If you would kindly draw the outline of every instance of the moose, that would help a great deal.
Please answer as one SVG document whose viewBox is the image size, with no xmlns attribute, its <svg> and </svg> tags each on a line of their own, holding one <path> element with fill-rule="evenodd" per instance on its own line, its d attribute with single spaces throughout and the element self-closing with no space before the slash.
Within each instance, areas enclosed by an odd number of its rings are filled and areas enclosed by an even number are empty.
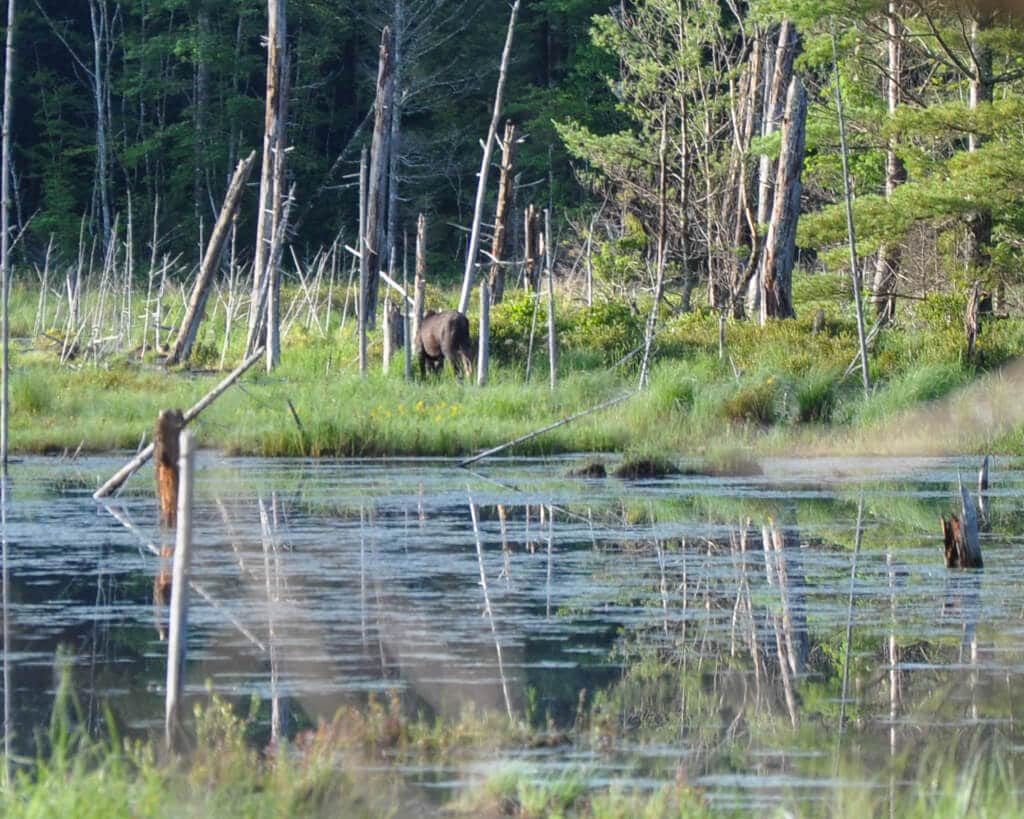
<svg viewBox="0 0 1024 819">
<path fill-rule="evenodd" d="M 466 375 L 472 376 L 472 356 L 473 348 L 470 337 L 469 322 L 464 314 L 454 309 L 440 312 L 430 311 L 422 319 L 415 342 L 415 349 L 418 355 L 421 378 L 425 378 L 428 366 L 432 373 L 441 373 L 446 360 L 450 363 L 457 378 L 461 379 Z"/>
</svg>

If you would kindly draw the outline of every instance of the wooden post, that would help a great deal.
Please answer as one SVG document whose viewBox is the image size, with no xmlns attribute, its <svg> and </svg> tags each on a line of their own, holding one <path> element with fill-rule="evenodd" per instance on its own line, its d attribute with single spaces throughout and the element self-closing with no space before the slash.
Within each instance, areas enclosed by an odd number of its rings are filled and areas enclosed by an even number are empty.
<svg viewBox="0 0 1024 819">
<path fill-rule="evenodd" d="M 513 170 L 516 142 L 516 126 L 510 119 L 506 124 L 501 146 L 502 156 L 491 253 L 492 263 L 490 274 L 490 290 L 493 303 L 497 304 L 502 301 L 505 283 L 504 264 L 508 215 L 511 211 L 513 188 Z"/>
<path fill-rule="evenodd" d="M 403 240 L 403 288 L 407 296 L 402 301 L 403 308 L 401 313 L 402 317 L 402 330 L 404 345 L 404 377 L 406 381 L 412 381 L 412 344 L 410 314 L 410 306 L 408 296 L 408 263 L 407 242 L 408 236 L 406 231 Z"/>
<path fill-rule="evenodd" d="M 411 334 L 410 338 L 414 347 L 418 344 L 419 332 L 424 312 L 425 293 L 427 268 L 426 261 L 426 216 L 420 212 L 417 222 L 417 236 L 416 240 L 414 298 Z"/>
<path fill-rule="evenodd" d="M 176 513 L 179 491 L 179 437 L 185 425 L 184 415 L 179 409 L 165 409 L 160 411 L 155 427 L 153 438 L 156 483 L 158 500 L 160 509 L 159 518 L 161 526 L 172 528 L 176 525 Z"/>
<path fill-rule="evenodd" d="M 171 365 L 186 361 L 190 354 L 201 322 L 213 279 L 223 253 L 224 245 L 246 184 L 253 167 L 256 154 L 253 150 L 246 159 L 240 160 L 228 189 L 217 221 L 213 230 L 198 274 L 193 289 L 189 305 L 176 340 L 165 363 Z M 149 313 L 147 300 L 147 323 Z"/>
<path fill-rule="evenodd" d="M 550 387 L 552 391 L 555 389 L 557 380 L 557 346 L 555 314 L 553 266 L 550 239 L 550 213 L 546 208 L 544 212 L 545 226 L 545 264 L 547 268 L 548 288 L 548 339 Z"/>
<path fill-rule="evenodd" d="M 14 0 L 8 0 L 2 123 L 2 148 L 0 152 L 0 224 L 0 287 L 3 291 L 0 295 L 0 343 L 2 347 L 0 366 L 0 445 L 0 477 L 5 476 L 8 462 L 9 438 L 9 298 L 11 274 L 10 245 L 10 193 L 11 153 L 10 146 L 13 102 L 12 83 L 14 64 L 14 33 L 16 21 Z"/>
<path fill-rule="evenodd" d="M 368 160 L 368 152 L 364 146 L 361 156 L 359 184 L 359 281 L 357 322 L 359 370 L 361 375 L 365 376 L 367 369 L 367 311 L 366 307 L 369 273 L 369 254 L 366 241 Z"/>
<path fill-rule="evenodd" d="M 190 430 L 182 430 L 180 438 L 180 468 L 181 476 L 178 499 L 176 542 L 174 556 L 168 643 L 165 713 L 165 743 L 169 751 L 175 748 L 180 731 L 180 711 L 183 689 L 187 642 L 189 574 L 191 555 L 191 520 L 194 467 L 194 437 Z"/>
<path fill-rule="evenodd" d="M 490 164 L 497 128 L 501 113 L 504 88 L 516 21 L 520 5 L 520 0 L 515 0 L 510 15 L 506 38 L 500 62 L 499 77 L 495 95 L 491 121 L 486 139 L 480 168 L 469 244 L 458 310 L 465 315 L 468 308 L 479 246 L 483 207 Z"/>
<path fill-rule="evenodd" d="M 490 298 L 490 290 L 488 282 L 485 277 L 481 282 L 478 352 L 478 367 L 477 382 L 478 386 L 485 386 L 488 380 L 489 360 Z"/>
</svg>

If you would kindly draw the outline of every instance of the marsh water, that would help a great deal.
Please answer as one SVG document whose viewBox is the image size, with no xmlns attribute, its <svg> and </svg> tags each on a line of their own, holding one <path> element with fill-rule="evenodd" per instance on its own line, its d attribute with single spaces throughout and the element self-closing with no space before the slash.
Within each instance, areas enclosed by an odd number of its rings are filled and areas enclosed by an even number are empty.
<svg viewBox="0 0 1024 819">
<path fill-rule="evenodd" d="M 721 806 L 768 806 L 779 800 L 832 800 L 848 789 L 899 787 L 913 778 L 913 761 L 930 748 L 947 752 L 998 744 L 1000 754 L 1018 754 L 1024 713 L 1017 690 L 1024 664 L 1024 463 L 998 458 L 992 467 L 981 573 L 945 569 L 938 517 L 960 509 L 957 475 L 974 488 L 978 459 L 768 459 L 745 477 L 679 475 L 642 481 L 566 477 L 584 458 L 494 460 L 472 473 L 439 460 L 329 461 L 236 459 L 200 452 L 196 492 L 186 694 L 196 702 L 216 693 L 243 705 L 258 697 L 256 742 L 269 739 L 273 713 L 289 737 L 332 717 L 339 708 L 396 696 L 404 713 L 449 722 L 489 710 L 534 727 L 538 741 L 456 751 L 437 759 L 375 758 L 366 775 L 389 769 L 438 804 L 505 765 L 537 778 L 578 775 L 596 788 L 612 782 L 643 789 L 685 780 Z M 70 662 L 84 720 L 100 731 L 107 706 L 129 732 L 162 731 L 166 644 L 159 635 L 167 613 L 152 598 L 161 545 L 172 541 L 159 527 L 148 467 L 109 506 L 95 504 L 90 492 L 123 462 L 113 456 L 70 460 L 30 458 L 13 466 L 7 489 L 5 533 L 9 582 L 4 649 L 14 751 L 30 755 L 52 709 L 60 646 Z"/>
</svg>

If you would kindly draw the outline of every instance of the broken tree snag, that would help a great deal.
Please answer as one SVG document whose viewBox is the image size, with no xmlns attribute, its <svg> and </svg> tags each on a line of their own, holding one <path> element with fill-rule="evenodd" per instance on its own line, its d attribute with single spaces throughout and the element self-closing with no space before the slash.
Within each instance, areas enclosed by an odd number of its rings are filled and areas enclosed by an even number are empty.
<svg viewBox="0 0 1024 819">
<path fill-rule="evenodd" d="M 959 545 L 962 540 L 962 531 L 960 522 L 955 514 L 951 514 L 950 519 L 946 520 L 945 516 L 940 516 L 940 523 L 942 530 L 944 542 L 944 555 L 946 568 L 960 568 L 960 556 L 961 550 Z"/>
<path fill-rule="evenodd" d="M 257 361 L 262 357 L 264 351 L 262 345 L 249 356 L 233 371 L 183 415 L 184 424 L 188 424 L 215 400 Z M 152 442 L 116 473 L 93 494 L 93 500 L 99 500 L 109 495 L 118 489 L 127 479 L 153 456 L 155 446 Z"/>
<path fill-rule="evenodd" d="M 944 516 L 940 516 L 940 522 L 943 534 L 945 564 L 947 568 L 983 568 L 982 558 L 976 530 L 972 539 L 968 531 L 969 527 L 953 512 L 948 521 Z"/>
<path fill-rule="evenodd" d="M 960 565 L 964 568 L 983 568 L 978 521 L 974 502 L 968 491 L 960 481 L 959 490 L 961 501 L 963 540 L 963 550 Z"/>
<path fill-rule="evenodd" d="M 805 152 L 805 133 L 807 114 L 807 96 L 803 83 L 798 77 L 793 77 L 789 86 L 781 136 L 781 146 L 777 172 L 774 202 L 764 248 L 764 262 L 761 299 L 761 321 L 762 327 L 768 318 L 790 318 L 795 315 L 792 303 L 791 281 L 796 249 L 796 232 L 799 215 L 802 186 L 801 178 Z"/>
<path fill-rule="evenodd" d="M 250 174 L 254 165 L 256 155 L 254 150 L 247 158 L 240 160 L 226 194 L 219 216 L 209 240 L 201 266 L 194 285 L 187 312 L 177 338 L 165 363 L 171 365 L 186 361 L 190 355 L 204 311 L 215 273 L 220 263 L 226 239 Z"/>
<path fill-rule="evenodd" d="M 173 528 L 176 524 L 176 510 L 178 490 L 179 436 L 185 424 L 182 412 L 176 409 L 165 409 L 160 412 L 156 424 L 153 437 L 157 494 L 160 510 L 160 525 Z"/>
<path fill-rule="evenodd" d="M 507 222 L 511 209 L 513 193 L 513 180 L 512 176 L 516 142 L 516 125 L 508 119 L 501 143 L 502 156 L 491 253 L 492 263 L 490 274 L 490 291 L 493 303 L 498 304 L 502 301 L 505 283 L 504 266 Z"/>
</svg>

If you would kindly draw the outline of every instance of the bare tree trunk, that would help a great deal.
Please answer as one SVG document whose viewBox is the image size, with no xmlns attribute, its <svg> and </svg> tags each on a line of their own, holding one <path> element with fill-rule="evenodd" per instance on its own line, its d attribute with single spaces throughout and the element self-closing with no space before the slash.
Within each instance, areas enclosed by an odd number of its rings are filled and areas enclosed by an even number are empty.
<svg viewBox="0 0 1024 819">
<path fill-rule="evenodd" d="M 490 320 L 490 292 L 488 282 L 486 278 L 481 283 L 480 307 L 478 349 L 478 363 L 477 382 L 478 386 L 485 386 L 488 380 L 489 372 L 489 342 Z"/>
<path fill-rule="evenodd" d="M 550 387 L 553 392 L 557 382 L 557 345 L 554 288 L 553 256 L 551 247 L 550 212 L 545 208 L 544 213 L 545 230 L 544 237 L 545 266 L 547 270 L 548 288 L 548 336 L 549 358 L 549 371 Z"/>
<path fill-rule="evenodd" d="M 873 285 L 872 301 L 879 321 L 890 322 L 895 316 L 896 299 L 895 294 L 896 279 L 900 263 L 900 249 L 898 244 L 886 242 L 879 249 Z M 885 80 L 887 109 L 890 118 L 894 115 L 900 102 L 901 54 L 901 39 L 899 21 L 896 11 L 896 0 L 889 0 L 887 15 L 887 33 L 888 75 Z M 906 180 L 906 171 L 891 142 L 886 153 L 885 193 L 887 198 L 891 198 L 897 187 Z"/>
<path fill-rule="evenodd" d="M 512 7 L 504 48 L 502 54 L 492 116 L 483 152 L 474 209 L 474 213 L 463 281 L 459 304 L 459 312 L 465 313 L 468 307 L 479 247 L 483 207 L 490 164 L 497 128 L 501 113 L 503 95 L 516 21 L 520 5 L 520 0 L 515 0 Z"/>
<path fill-rule="evenodd" d="M 782 140 L 772 216 L 765 242 L 765 260 L 760 312 L 762 325 L 770 318 L 787 318 L 795 316 L 792 304 L 791 279 L 795 258 L 795 238 L 800 208 L 801 180 L 804 158 L 807 100 L 806 92 L 802 82 L 797 76 L 790 83 L 781 136 Z"/>
<path fill-rule="evenodd" d="M 0 356 L 0 378 L 2 382 L 0 389 L 0 474 L 0 479 L 6 480 L 9 444 L 9 297 L 11 280 L 10 213 L 11 207 L 10 192 L 11 156 L 10 138 L 13 100 L 12 83 L 14 60 L 15 0 L 8 0 L 4 74 L 2 129 L 2 147 L 0 151 L 0 286 L 3 290 L 0 294 L 0 346 Z"/>
<path fill-rule="evenodd" d="M 108 142 L 107 134 L 108 110 L 108 92 L 105 80 L 107 76 L 105 54 L 109 22 L 106 0 L 89 0 L 90 19 L 93 38 L 93 89 L 96 119 L 97 164 L 96 169 L 96 184 L 99 193 L 101 222 L 104 245 L 111 240 L 111 211 L 109 199 Z"/>
<path fill-rule="evenodd" d="M 361 157 L 359 183 L 359 276 L 357 320 L 358 350 L 359 371 L 365 376 L 367 369 L 367 311 L 366 306 L 369 275 L 369 254 L 366 241 L 367 225 L 368 157 L 368 150 L 364 147 Z"/>
<path fill-rule="evenodd" d="M 994 89 L 993 56 L 985 35 L 993 24 L 993 13 L 989 11 L 975 11 L 972 17 L 970 32 L 973 74 L 970 78 L 969 100 L 970 110 L 976 110 L 982 103 L 991 103 Z M 992 213 L 986 209 L 979 209 L 968 215 L 968 263 L 973 269 L 972 276 L 984 275 L 988 270 L 991 261 L 988 248 L 992 238 Z M 981 144 L 981 137 L 975 133 L 969 133 L 969 152 L 975 152 Z"/>
<path fill-rule="evenodd" d="M 667 110 L 663 108 L 661 134 L 659 148 L 659 217 L 657 247 L 656 272 L 654 299 L 645 329 L 645 341 L 638 388 L 642 389 L 647 386 L 650 366 L 650 355 L 657 322 L 657 316 L 663 292 L 666 246 L 667 214 Z"/>
<path fill-rule="evenodd" d="M 787 95 L 793 74 L 793 66 L 799 43 L 797 30 L 791 22 L 784 21 L 780 26 L 774 57 L 766 60 L 766 72 L 771 71 L 771 79 L 767 92 L 766 110 L 762 123 L 762 136 L 769 136 L 780 128 L 783 118 Z M 759 165 L 759 179 L 757 221 L 759 226 L 765 225 L 771 215 L 776 168 L 775 164 L 768 156 L 762 156 Z M 756 276 L 752 280 L 747 306 L 750 311 L 761 311 L 760 300 L 764 288 L 765 256 L 762 255 Z"/>
<path fill-rule="evenodd" d="M 503 138 L 501 144 L 502 157 L 491 254 L 492 264 L 490 275 L 490 291 L 493 303 L 497 304 L 502 301 L 505 282 L 505 258 L 507 222 L 511 209 L 513 189 L 513 171 L 516 141 L 516 126 L 510 119 L 506 124 Z"/>
<path fill-rule="evenodd" d="M 393 71 L 391 101 L 391 109 L 389 113 L 389 137 L 387 201 L 387 236 L 384 251 L 389 259 L 394 258 L 391 254 L 397 249 L 398 228 L 401 122 L 404 99 L 404 71 L 402 47 L 406 33 L 406 21 L 404 0 L 394 0 L 392 13 L 393 45 Z M 390 273 L 394 277 L 393 269 Z"/>
<path fill-rule="evenodd" d="M 411 335 L 411 344 L 417 345 L 419 334 L 419 329 L 423 318 L 426 280 L 426 216 L 420 212 L 417 222 L 417 235 L 416 240 L 414 298 Z"/>
<path fill-rule="evenodd" d="M 838 124 L 840 137 L 842 168 L 844 184 L 844 195 L 850 256 L 852 282 L 857 321 L 859 352 L 861 360 L 862 378 L 865 396 L 869 396 L 871 387 L 861 292 L 861 277 L 856 246 L 856 239 L 852 203 L 852 187 L 850 178 L 841 79 L 838 63 L 838 55 L 834 27 L 832 33 L 832 45 L 835 80 Z"/>
<path fill-rule="evenodd" d="M 267 61 L 264 134 L 256 238 L 253 261 L 253 285 L 250 305 L 247 356 L 264 344 L 268 278 L 268 262 L 274 227 L 275 213 L 281 204 L 275 201 L 275 155 L 281 152 L 283 161 L 283 134 L 277 132 L 284 123 L 279 115 L 282 107 L 280 97 L 282 81 L 282 67 L 286 59 L 285 50 L 285 0 L 267 0 L 268 14 Z"/>
<path fill-rule="evenodd" d="M 387 186 L 390 166 L 389 153 L 389 143 L 394 92 L 394 53 L 393 38 L 389 27 L 384 27 L 381 38 L 374 110 L 374 127 L 371 145 L 366 207 L 366 218 L 364 239 L 360 252 L 367 254 L 367 285 L 363 295 L 362 313 L 364 317 L 364 323 L 368 329 L 374 329 L 379 290 L 379 275 L 386 250 L 385 245 L 387 238 Z"/>
<path fill-rule="evenodd" d="M 208 246 L 194 285 L 191 299 L 177 338 L 166 361 L 170 366 L 187 360 L 195 340 L 213 279 L 223 253 L 224 245 L 255 160 L 255 150 L 249 156 L 239 162 L 225 198 L 219 217 L 211 235 Z"/>
</svg>

